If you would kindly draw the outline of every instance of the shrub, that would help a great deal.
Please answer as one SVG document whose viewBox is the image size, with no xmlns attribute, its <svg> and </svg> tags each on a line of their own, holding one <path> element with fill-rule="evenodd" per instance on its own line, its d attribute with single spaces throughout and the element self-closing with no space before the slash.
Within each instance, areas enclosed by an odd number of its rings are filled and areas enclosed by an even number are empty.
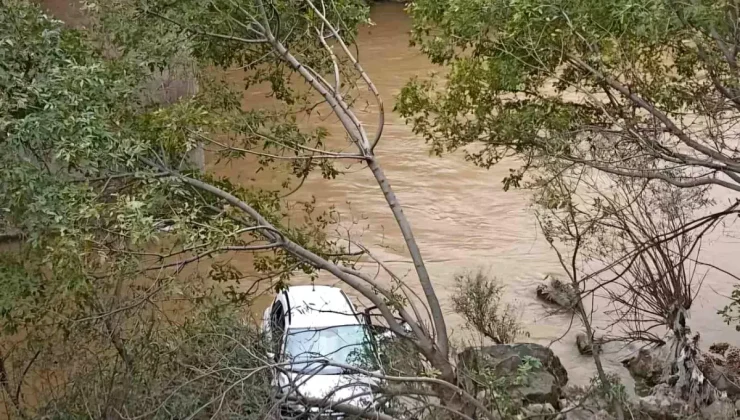
<svg viewBox="0 0 740 420">
<path fill-rule="evenodd" d="M 465 318 L 468 325 L 498 344 L 514 342 L 517 337 L 525 332 L 521 325 L 521 312 L 516 306 L 502 302 L 503 287 L 498 280 L 479 270 L 479 271 L 455 275 L 456 291 L 453 297 L 454 310 L 459 313 Z"/>
</svg>

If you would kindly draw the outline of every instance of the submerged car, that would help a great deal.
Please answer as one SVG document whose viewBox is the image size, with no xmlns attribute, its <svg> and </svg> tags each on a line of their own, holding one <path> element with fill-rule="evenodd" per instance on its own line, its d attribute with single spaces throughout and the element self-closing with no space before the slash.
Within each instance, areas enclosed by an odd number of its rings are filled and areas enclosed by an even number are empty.
<svg viewBox="0 0 740 420">
<path fill-rule="evenodd" d="M 278 394 L 280 410 L 284 415 L 294 417 L 303 414 L 320 414 L 320 418 L 343 418 L 344 414 L 331 408 L 333 404 L 348 404 L 359 408 L 373 410 L 377 408 L 373 390 L 379 383 L 372 373 L 380 373 L 380 365 L 372 333 L 363 316 L 358 315 L 354 306 L 347 295 L 339 288 L 327 286 L 292 286 L 280 292 L 272 303 L 265 311 L 263 319 L 263 330 L 272 347 L 271 356 L 275 363 L 273 385 Z"/>
</svg>

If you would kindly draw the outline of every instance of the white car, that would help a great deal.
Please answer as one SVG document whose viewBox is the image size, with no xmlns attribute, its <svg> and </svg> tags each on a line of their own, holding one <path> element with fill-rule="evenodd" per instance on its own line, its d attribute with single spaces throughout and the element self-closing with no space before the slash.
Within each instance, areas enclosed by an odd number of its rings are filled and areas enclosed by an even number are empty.
<svg viewBox="0 0 740 420">
<path fill-rule="evenodd" d="M 345 414 L 331 409 L 331 405 L 341 403 L 364 409 L 377 409 L 372 389 L 379 383 L 376 378 L 344 366 L 356 367 L 365 371 L 380 373 L 380 364 L 371 330 L 345 293 L 335 286 L 292 286 L 279 293 L 272 304 L 264 311 L 263 330 L 272 347 L 272 357 L 276 363 L 273 376 L 273 386 L 278 392 L 281 414 L 292 417 L 307 414 L 317 414 L 322 418 L 342 418 Z"/>
</svg>

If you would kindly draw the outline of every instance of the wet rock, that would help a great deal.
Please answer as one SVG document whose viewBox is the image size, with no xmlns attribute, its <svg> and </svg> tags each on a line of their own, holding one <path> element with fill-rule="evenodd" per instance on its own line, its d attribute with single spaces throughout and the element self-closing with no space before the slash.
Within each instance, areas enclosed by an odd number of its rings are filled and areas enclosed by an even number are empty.
<svg viewBox="0 0 740 420">
<path fill-rule="evenodd" d="M 482 347 L 470 347 L 459 353 L 458 360 L 462 367 L 478 368 L 490 364 L 497 374 L 510 374 L 516 371 L 525 358 L 531 358 L 538 359 L 542 365 L 542 370 L 546 371 L 554 376 L 559 386 L 564 387 L 568 381 L 568 373 L 552 350 L 542 345 L 531 343 L 520 343 L 518 344 L 505 344 Z"/>
<path fill-rule="evenodd" d="M 565 410 L 558 416 L 558 420 L 588 420 L 593 418 L 594 413 L 590 410 L 583 408 L 579 408 L 571 407 Z"/>
<path fill-rule="evenodd" d="M 540 404 L 557 405 L 559 401 L 561 392 L 561 388 L 558 384 L 556 378 L 550 373 L 543 371 L 530 372 L 520 385 L 516 385 L 512 387 L 511 394 L 518 396 L 521 400 L 529 403 Z"/>
<path fill-rule="evenodd" d="M 598 392 L 594 392 L 593 387 L 571 386 L 566 386 L 563 390 L 565 401 L 561 400 L 560 406 L 562 415 L 564 415 L 572 411 L 575 413 L 570 417 L 575 419 L 579 418 L 578 416 L 585 416 L 587 414 L 578 410 L 586 410 L 589 414 L 586 418 L 592 418 L 595 413 L 611 408 L 611 404 Z"/>
<path fill-rule="evenodd" d="M 588 342 L 588 338 L 586 334 L 581 332 L 577 334 L 576 339 L 576 345 L 580 354 L 585 355 L 592 355 L 594 346 L 598 352 L 601 352 L 601 340 L 597 339 L 593 339 L 593 346 Z"/>
<path fill-rule="evenodd" d="M 726 370 L 724 367 L 715 365 L 707 366 L 699 368 L 712 385 L 720 392 L 724 392 L 729 397 L 734 399 L 740 397 L 740 379 L 734 374 Z"/>
<path fill-rule="evenodd" d="M 479 392 L 480 385 L 471 379 L 479 376 L 481 372 L 486 372 L 496 378 L 506 378 L 511 382 L 511 395 L 518 395 L 524 402 L 540 404 L 548 403 L 554 407 L 559 407 L 558 403 L 562 393 L 562 388 L 567 384 L 568 378 L 567 372 L 561 363 L 559 358 L 548 348 L 537 344 L 526 343 L 522 344 L 506 344 L 483 347 L 468 348 L 458 354 L 458 362 L 461 384 L 475 395 Z M 519 369 L 528 358 L 537 359 L 541 366 L 530 371 L 522 378 Z"/>
<path fill-rule="evenodd" d="M 605 410 L 593 411 L 587 408 L 572 408 L 565 410 L 556 418 L 559 420 L 614 420 L 614 417 Z"/>
<path fill-rule="evenodd" d="M 590 419 L 613 420 L 606 410 L 612 406 L 600 393 L 594 391 L 591 387 L 571 386 L 566 386 L 564 390 L 566 401 L 561 403 L 561 412 L 558 418 L 560 420 L 583 420 Z"/>
<path fill-rule="evenodd" d="M 556 409 L 549 403 L 543 404 L 531 404 L 521 409 L 521 414 L 526 417 L 531 418 L 535 418 L 543 420 L 548 420 L 555 419 L 558 413 Z"/>
<path fill-rule="evenodd" d="M 710 353 L 702 354 L 696 364 L 709 381 L 718 391 L 726 393 L 730 398 L 735 399 L 740 398 L 740 349 L 726 343 L 717 343 L 710 346 Z"/>
<path fill-rule="evenodd" d="M 701 415 L 704 419 L 721 420 L 732 420 L 737 418 L 736 413 L 735 404 L 728 399 L 720 399 L 705 407 L 700 410 Z"/>
<path fill-rule="evenodd" d="M 730 344 L 725 342 L 719 342 L 721 343 L 716 343 L 712 344 L 709 348 L 709 352 L 716 354 L 717 354 L 723 357 L 725 356 L 725 352 L 730 348 Z"/>
<path fill-rule="evenodd" d="M 622 364 L 627 368 L 632 377 L 637 380 L 642 381 L 647 385 L 651 387 L 656 385 L 661 382 L 665 372 L 670 370 L 665 365 L 671 360 L 669 356 L 670 346 L 663 345 L 659 347 L 650 349 L 646 348 L 640 349 L 637 354 L 627 359 L 622 360 Z"/>
<path fill-rule="evenodd" d="M 571 285 L 548 275 L 545 278 L 543 283 L 537 286 L 536 292 L 539 299 L 549 303 L 555 304 L 569 310 L 572 310 L 578 299 L 578 295 Z"/>
<path fill-rule="evenodd" d="M 638 407 L 640 411 L 651 419 L 662 420 L 680 420 L 683 416 L 683 410 L 685 410 L 685 405 L 681 400 L 673 399 L 660 398 L 653 396 L 649 396 L 640 398 Z"/>
<path fill-rule="evenodd" d="M 484 402 L 486 401 L 490 401 L 490 398 L 495 398 L 489 395 L 488 390 L 483 390 L 478 392 L 475 396 L 476 400 Z M 512 404 L 508 407 L 514 410 L 519 410 L 522 406 L 520 402 L 517 404 Z M 501 416 L 498 412 L 494 411 L 494 412 L 489 413 L 493 415 L 495 420 L 501 420 Z M 463 413 L 469 416 L 474 416 L 477 410 L 473 409 Z M 450 414 L 447 412 L 443 414 Z M 443 416 L 439 418 L 444 418 Z"/>
<path fill-rule="evenodd" d="M 584 333 L 579 333 L 576 337 L 576 345 L 580 354 L 585 355 L 593 355 L 593 350 L 592 346 L 588 341 L 587 335 Z"/>
<path fill-rule="evenodd" d="M 676 396 L 670 386 L 666 384 L 658 384 L 652 391 L 651 395 L 638 399 L 638 410 L 654 420 L 678 420 L 684 418 L 692 412 L 691 407 L 683 400 Z"/>
</svg>

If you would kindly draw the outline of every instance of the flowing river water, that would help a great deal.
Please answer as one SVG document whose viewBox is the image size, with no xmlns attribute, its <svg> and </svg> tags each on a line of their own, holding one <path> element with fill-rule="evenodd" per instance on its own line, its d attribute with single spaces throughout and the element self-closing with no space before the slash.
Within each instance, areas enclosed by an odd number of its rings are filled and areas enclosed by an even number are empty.
<svg viewBox="0 0 740 420">
<path fill-rule="evenodd" d="M 386 103 L 386 121 L 383 136 L 376 151 L 380 161 L 410 221 L 447 317 L 452 340 L 460 345 L 475 338 L 465 329 L 463 320 L 451 311 L 451 297 L 455 288 L 454 275 L 467 270 L 484 269 L 505 284 L 505 300 L 520 307 L 525 328 L 529 336 L 520 339 L 552 346 L 568 370 L 573 383 L 584 384 L 594 375 L 592 358 L 578 354 L 575 345 L 575 335 L 582 330 L 578 321 L 565 314 L 553 314 L 553 308 L 545 305 L 535 298 L 535 288 L 546 274 L 562 275 L 556 256 L 539 232 L 530 203 L 530 192 L 518 190 L 503 191 L 501 181 L 515 163 L 502 164 L 488 170 L 475 167 L 458 153 L 438 157 L 429 155 L 429 148 L 392 109 L 394 99 L 404 84 L 413 76 L 426 77 L 430 72 L 443 70 L 433 65 L 416 49 L 409 46 L 410 19 L 400 4 L 380 3 L 372 7 L 371 18 L 375 25 L 361 29 L 358 44 L 360 61 Z M 348 232 L 383 260 L 399 275 L 405 275 L 410 285 L 421 292 L 399 230 L 370 170 L 357 165 L 345 167 L 346 173 L 331 182 L 312 175 L 293 198 L 306 200 L 313 196 L 323 206 L 334 205 L 341 214 L 339 235 L 346 236 Z M 740 342 L 740 334 L 724 324 L 716 312 L 724 305 L 732 287 L 732 279 L 718 272 L 708 272 L 702 291 L 691 312 L 691 326 L 701 333 L 705 347 L 714 341 Z M 718 233 L 704 244 L 703 258 L 734 273 L 740 273 L 740 240 L 724 235 Z M 618 360 L 634 349 L 612 344 L 605 349 L 606 368 L 627 378 Z M 247 179 L 255 176 L 253 167 L 219 163 L 210 165 L 209 170 L 235 178 Z M 245 106 L 255 108 L 269 105 L 265 90 L 250 93 L 244 100 Z M 343 142 L 341 124 L 335 119 L 319 120 L 313 117 L 309 124 L 325 126 Z M 608 321 L 605 303 L 597 301 L 594 306 L 596 324 L 605 325 Z M 371 108 L 360 116 L 373 130 L 375 122 L 375 109 Z M 718 192 L 717 199 L 723 202 L 732 197 L 730 193 Z M 337 283 L 329 277 L 321 277 L 320 282 Z M 730 226 L 724 230 L 737 230 Z"/>
<path fill-rule="evenodd" d="M 452 340 L 459 345 L 474 338 L 451 308 L 455 273 L 482 268 L 505 284 L 505 300 L 520 306 L 524 326 L 529 336 L 520 339 L 551 346 L 569 371 L 572 383 L 585 384 L 593 376 L 594 368 L 590 357 L 578 355 L 575 345 L 575 334 L 581 330 L 579 322 L 564 314 L 552 314 L 553 309 L 535 299 L 535 288 L 546 274 L 562 274 L 556 256 L 538 231 L 527 191 L 515 190 L 504 192 L 501 181 L 514 163 L 497 165 L 489 170 L 478 168 L 465 161 L 459 152 L 441 157 L 430 156 L 428 147 L 392 109 L 395 96 L 409 79 L 443 69 L 432 65 L 417 49 L 409 46 L 410 21 L 401 4 L 383 3 L 372 6 L 372 19 L 375 25 L 361 28 L 358 45 L 360 61 L 379 90 L 386 104 L 386 121 L 383 138 L 375 151 L 411 223 L 447 317 Z M 350 233 L 354 240 L 361 241 L 420 293 L 419 287 L 397 225 L 370 171 L 357 164 L 344 168 L 347 172 L 331 182 L 312 175 L 291 199 L 304 200 L 315 197 L 322 208 L 334 205 L 341 215 L 337 235 Z M 701 292 L 691 311 L 691 326 L 701 333 L 704 347 L 715 341 L 725 341 L 740 345 L 740 333 L 724 324 L 716 312 L 725 305 L 733 284 L 732 278 L 718 272 L 709 272 L 704 280 Z M 737 224 L 719 228 L 704 244 L 702 259 L 740 275 L 740 240 L 726 233 L 738 232 Z M 226 164 L 210 159 L 207 170 L 250 183 L 263 177 L 255 172 L 255 166 L 236 162 Z M 605 368 L 627 378 L 618 360 L 632 349 L 610 345 L 605 352 Z M 265 90 L 256 89 L 243 98 L 246 107 L 270 106 Z M 342 129 L 335 119 L 319 120 L 315 118 L 308 124 L 322 125 L 341 138 Z M 598 300 L 594 305 L 596 325 L 605 325 L 607 306 Z M 234 256 L 236 264 L 248 270 L 252 259 L 247 256 Z M 361 116 L 372 127 L 376 118 L 372 108 Z M 723 203 L 734 196 L 718 190 L 716 198 Z M 46 1 L 63 12 L 67 1 Z M 337 281 L 323 275 L 318 282 L 333 284 Z M 237 71 L 228 75 L 235 81 L 241 80 Z M 269 300 L 268 296 L 258 301 L 263 309 Z"/>
</svg>

